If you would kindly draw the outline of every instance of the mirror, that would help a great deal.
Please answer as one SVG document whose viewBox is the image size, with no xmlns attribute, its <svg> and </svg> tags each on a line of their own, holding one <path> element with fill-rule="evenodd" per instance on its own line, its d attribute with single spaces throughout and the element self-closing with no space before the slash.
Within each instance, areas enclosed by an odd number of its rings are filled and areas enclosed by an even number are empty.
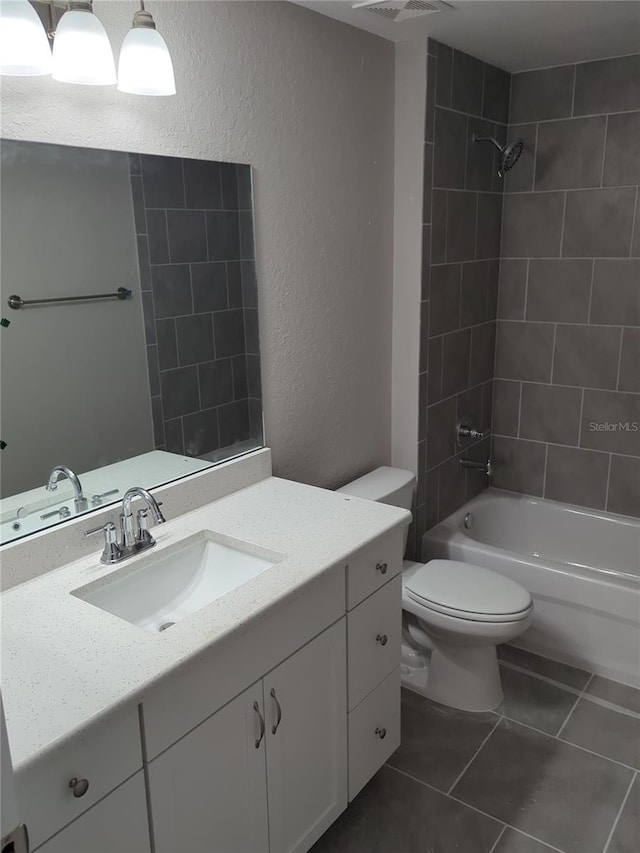
<svg viewBox="0 0 640 853">
<path fill-rule="evenodd" d="M 10 541 L 104 504 L 119 501 L 132 484 L 152 488 L 263 445 L 251 171 L 247 165 L 4 140 L 0 143 L 1 285 L 0 370 L 0 542 Z M 82 495 L 64 472 L 51 473 L 56 466 L 65 466 L 78 476 Z"/>
</svg>

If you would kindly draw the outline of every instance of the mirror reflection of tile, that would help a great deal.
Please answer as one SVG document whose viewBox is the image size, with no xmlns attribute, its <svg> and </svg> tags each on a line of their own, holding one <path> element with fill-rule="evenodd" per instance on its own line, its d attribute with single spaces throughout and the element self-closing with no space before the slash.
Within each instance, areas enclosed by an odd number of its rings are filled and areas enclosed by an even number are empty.
<svg viewBox="0 0 640 853">
<path fill-rule="evenodd" d="M 261 406 L 256 283 L 250 166 L 146 155 L 130 155 L 129 159 L 142 290 L 155 448 L 198 457 L 244 442 L 261 443 Z"/>
</svg>

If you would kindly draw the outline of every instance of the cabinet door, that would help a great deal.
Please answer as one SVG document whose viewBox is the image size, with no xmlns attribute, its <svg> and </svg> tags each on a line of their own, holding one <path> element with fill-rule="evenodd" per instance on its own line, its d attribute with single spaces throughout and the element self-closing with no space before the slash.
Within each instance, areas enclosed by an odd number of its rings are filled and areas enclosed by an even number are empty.
<svg viewBox="0 0 640 853">
<path fill-rule="evenodd" d="M 151 811 L 156 853 L 266 853 L 269 847 L 268 832 L 265 756 L 265 738 L 261 734 L 261 722 L 264 718 L 262 682 L 258 682 L 201 724 L 149 764 L 149 784 Z"/>
<path fill-rule="evenodd" d="M 147 811 L 143 773 L 141 769 L 126 782 L 83 814 L 64 829 L 37 849 L 38 853 L 149 853 L 150 849 Z"/>
<path fill-rule="evenodd" d="M 344 617 L 281 664 L 264 679 L 265 706 L 267 710 L 267 771 L 269 806 L 270 853 L 291 853 L 308 850 L 347 806 L 346 666 L 345 621 Z"/>
</svg>

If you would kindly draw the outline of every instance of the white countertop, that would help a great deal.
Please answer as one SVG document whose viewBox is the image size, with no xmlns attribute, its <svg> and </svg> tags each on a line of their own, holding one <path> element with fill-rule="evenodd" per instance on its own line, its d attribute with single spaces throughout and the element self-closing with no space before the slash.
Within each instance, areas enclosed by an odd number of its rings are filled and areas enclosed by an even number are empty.
<svg viewBox="0 0 640 853">
<path fill-rule="evenodd" d="M 276 478 L 271 477 L 153 529 L 157 544 L 153 549 L 116 566 L 100 565 L 101 542 L 97 542 L 95 553 L 7 591 L 0 596 L 2 615 L 2 690 L 13 762 L 16 768 L 120 705 L 135 699 L 194 655 L 244 626 L 262 612 L 343 559 L 346 555 L 396 526 L 410 523 L 410 514 L 404 510 Z M 161 634 L 153 634 L 72 596 L 71 591 L 130 565 L 132 571 L 148 559 L 155 559 L 168 547 L 203 529 L 225 535 L 286 555 L 284 559 L 259 576 L 188 617 Z"/>
</svg>

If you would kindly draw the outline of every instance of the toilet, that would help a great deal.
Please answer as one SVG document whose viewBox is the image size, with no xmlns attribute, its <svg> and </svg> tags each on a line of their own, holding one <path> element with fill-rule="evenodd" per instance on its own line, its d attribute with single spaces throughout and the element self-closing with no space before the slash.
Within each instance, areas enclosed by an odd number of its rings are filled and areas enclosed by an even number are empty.
<svg viewBox="0 0 640 853">
<path fill-rule="evenodd" d="M 533 603 L 529 592 L 511 579 L 485 568 L 452 560 L 435 559 L 423 564 L 404 560 L 402 572 L 403 637 L 401 668 L 402 681 L 405 686 L 443 705 L 467 711 L 487 711 L 496 708 L 503 699 L 496 649 L 497 644 L 510 642 L 527 629 L 532 617 Z M 415 481 L 414 473 L 395 468 L 381 467 L 342 487 L 338 492 L 411 510 Z"/>
</svg>

